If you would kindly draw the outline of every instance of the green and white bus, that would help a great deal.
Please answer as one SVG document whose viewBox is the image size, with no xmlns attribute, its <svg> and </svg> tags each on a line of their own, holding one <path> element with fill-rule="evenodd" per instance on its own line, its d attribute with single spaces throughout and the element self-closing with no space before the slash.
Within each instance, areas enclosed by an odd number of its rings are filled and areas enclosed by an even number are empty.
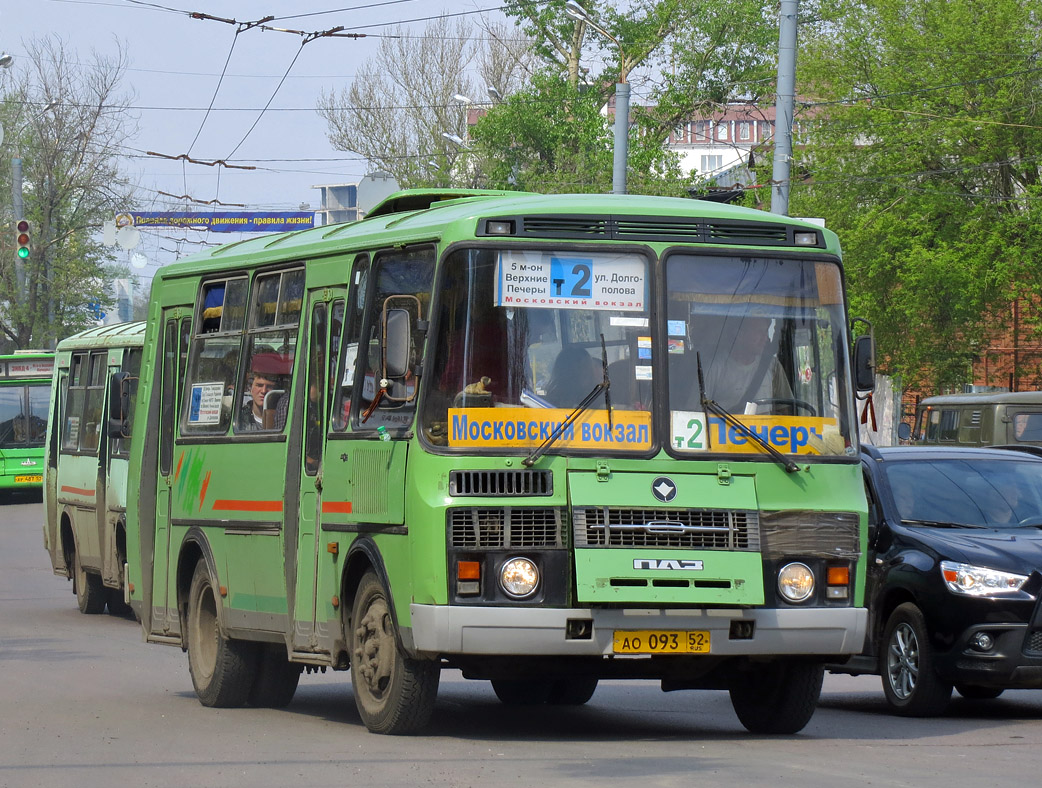
<svg viewBox="0 0 1042 788">
<path fill-rule="evenodd" d="M 110 613 L 123 616 L 131 610 L 125 597 L 127 472 L 132 421 L 129 404 L 136 390 L 145 331 L 144 321 L 94 327 L 60 341 L 57 346 L 45 467 L 44 512 L 44 542 L 55 574 L 71 579 L 81 613 L 100 614 L 107 606 Z M 109 428 L 109 415 L 115 406 L 121 417 L 116 431 Z"/>
<path fill-rule="evenodd" d="M 45 437 L 50 398 L 50 382 L 53 370 L 53 353 L 46 351 L 17 351 L 10 355 L 0 355 L 0 497 L 13 490 L 38 490 L 42 487 Z"/>
<path fill-rule="evenodd" d="M 820 691 L 823 662 L 861 651 L 867 626 L 863 600 L 866 505 L 857 446 L 852 369 L 869 380 L 871 339 L 850 341 L 838 240 L 830 231 L 789 218 L 697 200 L 633 197 L 463 191 L 400 191 L 360 221 L 233 243 L 162 268 L 152 283 L 137 410 L 148 427 L 131 446 L 128 511 L 129 595 L 149 641 L 184 648 L 197 695 L 205 706 L 284 706 L 293 697 L 302 668 L 349 670 L 360 719 L 375 733 L 411 733 L 430 721 L 442 668 L 489 682 L 503 703 L 582 704 L 602 679 L 655 679 L 664 690 L 728 688 L 739 719 L 752 732 L 795 732 L 810 719 Z"/>
</svg>

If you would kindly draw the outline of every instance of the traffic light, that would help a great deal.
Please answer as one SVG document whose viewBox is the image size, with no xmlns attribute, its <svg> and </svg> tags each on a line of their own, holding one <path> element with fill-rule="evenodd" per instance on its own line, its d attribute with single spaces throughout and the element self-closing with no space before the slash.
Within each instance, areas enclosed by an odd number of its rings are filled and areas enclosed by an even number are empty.
<svg viewBox="0 0 1042 788">
<path fill-rule="evenodd" d="M 18 221 L 16 226 L 17 236 L 17 256 L 22 259 L 28 258 L 30 251 L 30 225 L 27 220 L 23 219 Z"/>
</svg>

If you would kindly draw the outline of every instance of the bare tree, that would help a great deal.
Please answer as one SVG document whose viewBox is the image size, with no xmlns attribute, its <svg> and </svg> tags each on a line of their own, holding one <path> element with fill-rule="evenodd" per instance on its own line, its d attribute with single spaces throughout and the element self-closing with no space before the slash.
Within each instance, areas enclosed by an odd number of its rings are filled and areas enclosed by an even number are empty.
<svg viewBox="0 0 1042 788">
<path fill-rule="evenodd" d="M 112 58 L 94 52 L 86 59 L 67 49 L 60 38 L 46 37 L 23 42 L 29 57 L 2 87 L 0 121 L 9 132 L 4 141 L 4 154 L 22 157 L 24 214 L 31 224 L 32 247 L 24 265 L 24 283 L 21 293 L 15 273 L 13 239 L 9 233 L 0 238 L 0 282 L 4 296 L 0 301 L 0 335 L 14 348 L 52 344 L 58 338 L 90 324 L 92 306 L 105 306 L 112 302 L 110 280 L 124 272 L 109 267 L 114 255 L 97 238 L 103 221 L 129 202 L 133 189 L 117 167 L 122 145 L 134 130 L 129 114 L 129 97 L 118 92 L 127 64 L 122 46 Z M 12 172 L 0 167 L 0 178 L 4 186 L 0 199 L 9 217 L 12 209 Z"/>
<path fill-rule="evenodd" d="M 321 96 L 317 112 L 327 121 L 329 142 L 337 149 L 357 153 L 369 161 L 373 167 L 391 173 L 402 187 L 452 184 L 464 169 L 465 148 L 450 139 L 467 140 L 469 124 L 480 110 L 487 87 L 495 87 L 503 96 L 516 88 L 530 59 L 525 42 L 516 31 L 503 25 L 486 25 L 484 40 L 475 36 L 468 23 L 443 17 L 429 24 L 420 37 L 410 38 L 397 28 L 382 40 L 378 54 L 359 69 L 351 86 Z"/>
</svg>

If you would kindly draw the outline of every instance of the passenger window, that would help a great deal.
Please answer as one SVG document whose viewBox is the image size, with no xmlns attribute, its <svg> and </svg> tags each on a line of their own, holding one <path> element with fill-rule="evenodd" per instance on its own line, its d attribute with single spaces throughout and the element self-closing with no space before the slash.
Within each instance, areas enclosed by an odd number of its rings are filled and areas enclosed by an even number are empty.
<svg viewBox="0 0 1042 788">
<path fill-rule="evenodd" d="M 287 423 L 290 390 L 304 291 L 305 273 L 303 268 L 258 276 L 255 284 L 246 339 L 242 385 L 242 405 L 237 408 L 236 431 L 282 431 Z"/>
<path fill-rule="evenodd" d="M 339 372 L 332 379 L 338 381 L 330 421 L 331 429 L 335 432 L 345 431 L 349 423 L 357 358 L 369 278 L 368 257 L 359 257 L 355 264 L 355 271 L 345 313 L 342 308 L 340 319 L 343 324 L 343 347 L 336 350 L 341 359 L 338 368 Z M 334 324 L 337 320 L 337 310 L 334 306 Z"/>
<path fill-rule="evenodd" d="M 952 442 L 956 441 L 958 437 L 959 419 L 959 410 L 942 410 L 940 413 L 940 419 L 939 440 L 943 442 Z"/>
<path fill-rule="evenodd" d="M 243 404 L 236 396 L 235 384 L 241 351 L 246 312 L 247 278 L 242 276 L 208 282 L 201 287 L 196 323 L 198 331 L 193 338 L 189 355 L 186 393 L 187 397 L 183 430 L 184 434 L 225 433 L 230 423 L 232 411 Z"/>
</svg>

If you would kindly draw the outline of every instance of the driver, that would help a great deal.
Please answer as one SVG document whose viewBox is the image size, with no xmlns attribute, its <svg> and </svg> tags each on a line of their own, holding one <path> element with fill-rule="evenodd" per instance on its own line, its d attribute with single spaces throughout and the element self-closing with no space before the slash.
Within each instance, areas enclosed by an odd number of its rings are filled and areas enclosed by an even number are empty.
<svg viewBox="0 0 1042 788">
<path fill-rule="evenodd" d="M 710 366 L 706 368 L 706 394 L 727 411 L 738 414 L 775 413 L 791 411 L 794 394 L 783 369 L 777 358 L 775 338 L 777 319 L 758 316 L 745 316 L 736 321 L 732 319 L 726 322 Z M 706 366 L 707 360 L 704 353 L 702 363 Z"/>
</svg>

